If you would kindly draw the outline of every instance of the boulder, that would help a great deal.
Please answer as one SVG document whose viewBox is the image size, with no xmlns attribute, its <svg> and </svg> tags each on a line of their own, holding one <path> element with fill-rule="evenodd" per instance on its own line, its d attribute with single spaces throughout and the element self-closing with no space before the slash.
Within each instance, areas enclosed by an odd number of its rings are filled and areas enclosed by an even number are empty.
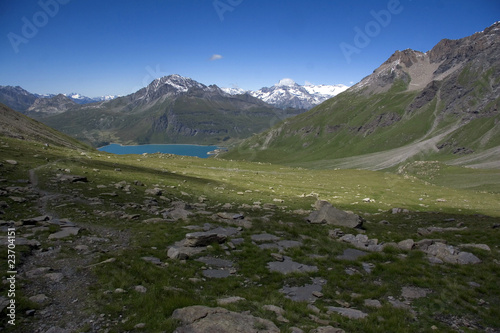
<svg viewBox="0 0 500 333">
<path fill-rule="evenodd" d="M 201 247 L 209 245 L 212 243 L 222 243 L 226 241 L 227 237 L 226 235 L 215 233 L 217 232 L 206 231 L 208 232 L 198 232 L 190 233 L 186 234 L 186 237 L 184 242 L 184 246 L 191 247 Z"/>
<path fill-rule="evenodd" d="M 59 175 L 58 176 L 58 181 L 61 182 L 67 182 L 71 183 L 82 182 L 88 182 L 88 181 L 87 177 L 83 176 L 75 175 L 69 175 L 61 174 Z"/>
<path fill-rule="evenodd" d="M 268 320 L 252 316 L 252 315 L 233 312 L 220 307 L 214 308 L 203 306 L 191 306 L 185 308 L 177 309 L 172 313 L 172 318 L 182 321 L 182 325 L 175 330 L 176 333 L 203 333 L 207 332 L 230 333 L 239 332 L 258 333 L 280 333 L 279 328 L 272 322 Z"/>
<path fill-rule="evenodd" d="M 335 307 L 329 306 L 328 308 L 327 306 L 328 312 L 329 313 L 337 313 L 345 317 L 347 317 L 351 319 L 362 319 L 368 316 L 368 314 L 356 309 L 349 308 Z"/>
<path fill-rule="evenodd" d="M 61 231 L 51 234 L 48 237 L 48 239 L 60 239 L 79 234 L 80 228 L 76 227 L 64 227 L 66 228 L 62 228 Z"/>
<path fill-rule="evenodd" d="M 306 219 L 306 221 L 312 224 L 329 224 L 339 226 L 349 227 L 354 228 L 360 228 L 364 222 L 363 218 L 355 214 L 346 212 L 338 209 L 332 206 L 328 201 L 318 200 L 315 205 L 317 210 L 313 211 Z"/>
<path fill-rule="evenodd" d="M 416 243 L 412 240 L 414 239 L 409 239 L 401 241 L 398 244 L 398 248 L 402 250 L 406 250 L 408 251 L 412 250 L 415 244 Z"/>
</svg>

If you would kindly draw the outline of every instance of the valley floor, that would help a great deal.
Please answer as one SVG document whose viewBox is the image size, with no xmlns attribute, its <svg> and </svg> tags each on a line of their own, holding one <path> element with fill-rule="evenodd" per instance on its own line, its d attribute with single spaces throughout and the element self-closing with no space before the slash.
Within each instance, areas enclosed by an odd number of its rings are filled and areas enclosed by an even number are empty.
<svg viewBox="0 0 500 333">
<path fill-rule="evenodd" d="M 252 332 L 500 332 L 500 287 L 500 251 L 498 243 L 500 228 L 500 195 L 497 188 L 483 191 L 432 184 L 427 165 L 424 181 L 418 178 L 421 169 L 408 167 L 397 174 L 358 170 L 310 170 L 265 164 L 182 157 L 162 154 L 117 156 L 95 151 L 78 151 L 0 137 L 0 214 L 3 272 L 1 324 L 5 332 L 206 332 L 210 330 Z M 341 210 L 354 212 L 365 220 L 361 229 L 306 221 L 318 199 L 328 201 Z M 16 269 L 15 326 L 9 324 L 7 272 Z M 15 229 L 15 268 L 7 267 L 9 237 L 8 228 Z"/>
</svg>

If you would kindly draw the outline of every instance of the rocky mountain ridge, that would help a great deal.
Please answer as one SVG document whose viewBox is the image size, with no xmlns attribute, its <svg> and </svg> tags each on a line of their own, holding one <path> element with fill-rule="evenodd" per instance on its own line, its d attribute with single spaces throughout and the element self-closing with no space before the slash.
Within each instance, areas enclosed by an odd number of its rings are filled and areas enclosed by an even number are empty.
<svg viewBox="0 0 500 333">
<path fill-rule="evenodd" d="M 242 139 L 267 128 L 276 122 L 299 113 L 297 110 L 280 110 L 248 94 L 232 96 L 226 93 L 215 85 L 207 86 L 194 80 L 177 75 L 170 75 L 152 81 L 149 85 L 132 94 L 107 101 L 83 105 L 77 105 L 59 114 L 31 113 L 50 126 L 90 144 L 98 146 L 113 142 L 133 144 L 156 143 L 177 143 L 220 144 L 229 140 Z"/>
<path fill-rule="evenodd" d="M 258 98 L 270 104 L 283 109 L 289 108 L 304 109 L 308 110 L 315 106 L 320 104 L 325 101 L 348 89 L 349 87 L 341 84 L 335 85 L 315 85 L 309 84 L 302 86 L 298 84 L 291 79 L 286 78 L 279 81 L 278 83 L 271 87 L 264 87 L 256 91 L 248 91 L 238 88 L 221 88 L 226 92 L 230 94 L 239 94 L 246 93 Z"/>
<path fill-rule="evenodd" d="M 426 53 L 412 50 L 397 51 L 375 71 L 346 92 L 329 100 L 321 105 L 243 143 L 235 153 L 227 155 L 233 158 L 242 157 L 246 154 L 257 160 L 331 167 L 381 169 L 393 167 L 408 160 L 436 158 L 448 160 L 457 160 L 465 154 L 472 158 L 460 160 L 467 165 L 482 166 L 500 165 L 498 154 L 500 142 L 500 114 L 498 110 L 500 104 L 500 24 L 498 22 L 483 31 L 458 40 L 443 40 Z"/>
</svg>

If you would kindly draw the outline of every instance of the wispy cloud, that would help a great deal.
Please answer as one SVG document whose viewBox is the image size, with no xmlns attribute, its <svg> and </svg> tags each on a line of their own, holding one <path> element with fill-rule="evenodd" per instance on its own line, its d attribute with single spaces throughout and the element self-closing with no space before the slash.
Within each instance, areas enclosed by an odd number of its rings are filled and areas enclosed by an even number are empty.
<svg viewBox="0 0 500 333">
<path fill-rule="evenodd" d="M 209 59 L 210 61 L 214 61 L 219 60 L 223 58 L 222 55 L 217 54 L 213 54 Z"/>
</svg>

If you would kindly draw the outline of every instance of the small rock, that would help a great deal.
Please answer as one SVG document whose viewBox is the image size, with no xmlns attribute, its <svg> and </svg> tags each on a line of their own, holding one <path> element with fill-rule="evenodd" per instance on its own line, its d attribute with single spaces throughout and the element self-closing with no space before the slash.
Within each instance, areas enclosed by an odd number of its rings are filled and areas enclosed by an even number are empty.
<svg viewBox="0 0 500 333">
<path fill-rule="evenodd" d="M 141 293 L 145 293 L 147 292 L 147 288 L 141 285 L 138 285 L 134 287 L 134 290 L 137 292 Z"/>
<path fill-rule="evenodd" d="M 40 294 L 33 296 L 29 297 L 29 300 L 35 303 L 42 304 L 48 301 L 50 299 L 44 294 Z"/>
<path fill-rule="evenodd" d="M 80 244 L 82 245 L 79 245 L 75 246 L 75 250 L 81 252 L 85 252 L 89 250 L 89 247 L 86 245 Z"/>
<path fill-rule="evenodd" d="M 401 241 L 398 243 L 398 247 L 402 250 L 408 251 L 412 250 L 415 244 L 416 243 L 412 240 L 414 239 L 408 239 L 406 240 Z"/>
<path fill-rule="evenodd" d="M 139 323 L 135 325 L 134 328 L 137 329 L 141 329 L 146 327 L 146 324 L 144 323 Z"/>
<path fill-rule="evenodd" d="M 312 294 L 314 296 L 317 298 L 321 298 L 325 295 L 324 294 L 318 291 L 313 291 Z"/>
<path fill-rule="evenodd" d="M 17 165 L 19 163 L 15 160 L 5 160 L 6 163 L 13 165 Z"/>
<path fill-rule="evenodd" d="M 381 302 L 378 300 L 371 299 L 368 299 L 364 300 L 364 305 L 368 307 L 379 308 L 383 307 L 382 306 Z"/>
<path fill-rule="evenodd" d="M 61 273 L 48 273 L 43 276 L 50 280 L 54 282 L 60 282 L 64 277 L 65 276 Z"/>
<path fill-rule="evenodd" d="M 345 317 L 347 317 L 351 319 L 360 319 L 364 318 L 368 316 L 368 314 L 363 312 L 359 310 L 349 308 L 333 307 L 329 306 L 328 309 L 328 313 L 337 313 Z"/>
<path fill-rule="evenodd" d="M 218 305 L 226 305 L 246 300 L 247 299 L 237 296 L 234 296 L 225 298 L 221 299 L 218 299 L 217 302 Z"/>
<path fill-rule="evenodd" d="M 114 291 L 114 293 L 125 293 L 125 290 L 121 288 L 116 288 Z"/>
<path fill-rule="evenodd" d="M 274 259 L 277 261 L 282 262 L 284 261 L 284 259 L 283 255 L 282 255 L 278 253 L 271 253 L 271 255 L 273 258 Z"/>
<path fill-rule="evenodd" d="M 62 228 L 61 231 L 54 233 L 48 236 L 48 239 L 60 239 L 79 234 L 80 228 L 76 227 L 65 227 L 67 228 Z"/>
</svg>

